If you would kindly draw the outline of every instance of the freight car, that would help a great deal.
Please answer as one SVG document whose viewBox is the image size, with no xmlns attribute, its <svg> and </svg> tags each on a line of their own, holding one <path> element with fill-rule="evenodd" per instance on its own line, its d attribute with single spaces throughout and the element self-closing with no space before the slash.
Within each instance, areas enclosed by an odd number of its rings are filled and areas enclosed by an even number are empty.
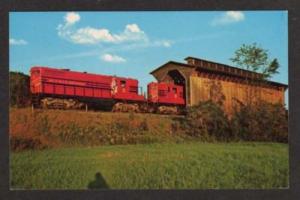
<svg viewBox="0 0 300 200">
<path fill-rule="evenodd" d="M 185 103 L 183 92 L 183 87 L 178 85 L 166 83 L 149 83 L 147 87 L 148 89 L 147 98 L 142 93 L 142 89 L 138 84 L 138 80 L 130 78 L 111 76 L 81 72 L 71 71 L 68 69 L 57 69 L 48 67 L 36 66 L 31 68 L 30 73 L 30 88 L 32 95 L 32 103 L 34 107 L 67 109 L 96 108 L 115 111 L 126 112 L 130 111 L 139 112 L 175 113 L 179 113 L 179 110 L 184 107 Z"/>
</svg>

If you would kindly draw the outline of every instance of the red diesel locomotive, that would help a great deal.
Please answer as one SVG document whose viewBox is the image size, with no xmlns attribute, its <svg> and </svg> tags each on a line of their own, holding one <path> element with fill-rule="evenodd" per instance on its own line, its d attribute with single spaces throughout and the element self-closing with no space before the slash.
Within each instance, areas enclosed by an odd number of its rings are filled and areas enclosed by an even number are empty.
<svg viewBox="0 0 300 200">
<path fill-rule="evenodd" d="M 171 83 L 149 83 L 147 87 L 147 98 L 139 90 L 140 88 L 136 79 L 113 76 L 94 74 L 83 72 L 70 71 L 69 69 L 58 69 L 46 67 L 36 66 L 31 68 L 30 73 L 30 88 L 32 95 L 32 102 L 34 107 L 68 109 L 85 108 L 83 107 L 90 108 L 108 109 L 114 111 L 119 111 L 128 112 L 126 111 L 143 112 L 170 113 L 178 113 L 180 109 L 184 107 L 185 103 L 183 86 L 176 85 Z"/>
</svg>

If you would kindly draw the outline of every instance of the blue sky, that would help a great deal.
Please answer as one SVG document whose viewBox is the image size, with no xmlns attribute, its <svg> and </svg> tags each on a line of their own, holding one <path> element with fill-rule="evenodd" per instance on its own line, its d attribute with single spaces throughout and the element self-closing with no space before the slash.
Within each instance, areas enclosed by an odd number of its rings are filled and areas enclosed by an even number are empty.
<svg viewBox="0 0 300 200">
<path fill-rule="evenodd" d="M 183 62 L 185 57 L 192 56 L 227 64 L 233 65 L 229 59 L 234 55 L 234 51 L 244 44 L 251 44 L 255 42 L 260 46 L 268 50 L 270 58 L 278 58 L 280 65 L 279 74 L 274 76 L 271 80 L 283 83 L 288 83 L 288 15 L 286 11 L 223 11 L 206 12 L 200 11 L 193 11 L 187 12 L 180 11 L 176 12 L 11 12 L 9 26 L 10 50 L 10 71 L 20 71 L 28 74 L 30 67 L 37 65 L 42 66 L 50 66 L 60 68 L 68 68 L 72 70 L 137 78 L 145 89 L 148 82 L 155 81 L 149 72 L 161 65 L 171 60 Z"/>
</svg>

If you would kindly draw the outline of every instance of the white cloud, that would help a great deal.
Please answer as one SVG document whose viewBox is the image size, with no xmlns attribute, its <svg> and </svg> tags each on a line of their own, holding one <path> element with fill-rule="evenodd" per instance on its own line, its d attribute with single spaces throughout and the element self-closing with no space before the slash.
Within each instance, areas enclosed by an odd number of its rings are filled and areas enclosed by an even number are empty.
<svg viewBox="0 0 300 200">
<path fill-rule="evenodd" d="M 217 17 L 211 21 L 211 25 L 213 26 L 220 25 L 225 25 L 239 22 L 244 20 L 245 18 L 245 16 L 243 12 L 239 11 L 228 11 L 223 14 Z"/>
<path fill-rule="evenodd" d="M 70 40 L 74 43 L 81 44 L 95 44 L 103 42 L 114 42 L 115 39 L 113 37 L 109 31 L 110 30 L 104 29 L 98 29 L 90 27 L 84 27 L 86 28 L 81 28 L 73 32 L 67 34 L 68 38 L 66 38 Z"/>
<path fill-rule="evenodd" d="M 228 11 L 227 13 L 226 11 L 226 16 L 228 16 L 228 18 L 234 21 L 239 21 L 244 20 L 244 16 L 243 12 L 239 11 Z"/>
<path fill-rule="evenodd" d="M 9 44 L 12 45 L 27 45 L 28 43 L 28 42 L 22 39 L 18 39 L 10 38 L 9 40 Z"/>
<path fill-rule="evenodd" d="M 131 32 L 141 32 L 140 28 L 135 24 L 130 24 L 126 25 L 126 30 L 130 31 Z"/>
<path fill-rule="evenodd" d="M 127 62 L 125 61 L 127 60 L 122 57 L 115 55 L 109 54 L 105 54 L 101 56 L 101 59 L 106 62 L 116 63 L 120 63 Z"/>
<path fill-rule="evenodd" d="M 154 46 L 157 46 L 170 47 L 172 46 L 173 42 L 169 40 L 160 40 L 162 41 L 158 41 L 154 42 Z"/>
<path fill-rule="evenodd" d="M 69 41 L 76 44 L 81 44 L 94 45 L 107 43 L 112 44 L 118 44 L 125 43 L 126 48 L 143 48 L 155 46 L 158 47 L 171 47 L 172 42 L 168 40 L 160 40 L 150 41 L 147 35 L 137 24 L 133 23 L 125 25 L 123 31 L 116 33 L 112 33 L 109 29 L 101 27 L 96 28 L 88 26 L 75 29 L 74 24 L 81 19 L 80 18 L 79 14 L 75 13 L 67 13 L 65 17 L 64 23 L 58 25 L 57 30 L 60 37 Z M 121 48 L 121 45 L 118 45 L 116 49 Z"/>
<path fill-rule="evenodd" d="M 67 29 L 61 29 L 61 35 L 72 41 L 73 43 L 82 44 L 88 44 L 109 43 L 119 43 L 133 41 L 144 41 L 149 40 L 144 32 L 140 30 L 137 24 L 130 24 L 128 25 L 127 25 L 123 32 L 119 34 L 112 34 L 108 29 L 102 28 L 97 29 L 97 28 L 88 27 L 77 29 L 77 30 L 73 32 Z"/>
<path fill-rule="evenodd" d="M 65 19 L 64 17 L 66 24 L 71 25 L 79 21 L 80 19 L 80 15 L 75 12 L 69 12 L 65 15 Z"/>
<path fill-rule="evenodd" d="M 57 28 L 59 36 L 72 42 L 78 44 L 88 44 L 111 43 L 119 43 L 133 41 L 147 41 L 148 39 L 147 35 L 140 28 L 137 24 L 127 24 L 124 29 L 121 33 L 115 34 L 111 33 L 108 29 L 104 28 L 99 28 L 89 27 L 89 26 L 77 29 L 75 29 L 73 25 L 80 20 L 80 15 L 74 12 L 70 12 L 65 15 L 65 21 L 63 24 L 59 24 Z"/>
</svg>

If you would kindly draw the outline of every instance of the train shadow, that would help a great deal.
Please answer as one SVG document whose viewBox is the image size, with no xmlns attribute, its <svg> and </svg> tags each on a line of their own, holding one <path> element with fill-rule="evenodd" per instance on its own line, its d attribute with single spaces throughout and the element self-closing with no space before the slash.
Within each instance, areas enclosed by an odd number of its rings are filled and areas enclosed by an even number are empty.
<svg viewBox="0 0 300 200">
<path fill-rule="evenodd" d="M 89 188 L 87 189 L 109 189 L 109 187 L 105 180 L 101 174 L 102 173 L 98 172 L 95 175 L 95 179 L 89 183 L 87 187 Z"/>
</svg>

